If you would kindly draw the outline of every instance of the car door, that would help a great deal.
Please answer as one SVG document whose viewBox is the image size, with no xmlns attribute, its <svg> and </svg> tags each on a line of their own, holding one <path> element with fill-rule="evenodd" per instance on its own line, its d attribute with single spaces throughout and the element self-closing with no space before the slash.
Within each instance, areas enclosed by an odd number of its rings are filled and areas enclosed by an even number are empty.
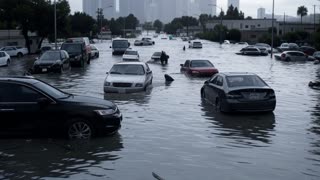
<svg viewBox="0 0 320 180">
<path fill-rule="evenodd" d="M 145 64 L 146 68 L 145 72 L 146 70 L 146 84 L 150 83 L 153 77 L 152 76 L 152 72 L 149 67 L 148 64 Z"/>
<path fill-rule="evenodd" d="M 0 52 L 0 65 L 5 65 L 6 63 L 6 59 L 5 54 L 6 53 Z"/>
<path fill-rule="evenodd" d="M 48 125 L 47 121 L 59 114 L 59 113 L 50 110 L 49 104 L 54 101 L 35 89 L 29 86 L 23 84 L 11 82 L 0 82 L 0 111 L 1 123 L 4 125 L 0 127 L 3 130 L 18 132 L 31 132 L 35 130 L 40 127 L 46 126 Z M 44 106 L 40 104 L 40 100 L 48 100 L 48 106 Z"/>
<path fill-rule="evenodd" d="M 61 53 L 61 57 L 63 69 L 65 69 L 69 68 L 69 61 L 67 53 L 63 51 L 59 52 Z"/>
<path fill-rule="evenodd" d="M 187 72 L 189 69 L 190 64 L 190 60 L 187 60 L 184 64 L 181 69 L 181 71 Z"/>
<path fill-rule="evenodd" d="M 214 84 L 216 83 L 217 79 L 218 76 L 216 75 L 214 76 L 209 80 L 205 83 L 204 91 L 205 93 L 206 99 L 212 103 L 214 103 L 213 99 L 214 89 Z"/>
<path fill-rule="evenodd" d="M 15 49 L 12 47 L 7 47 L 3 50 L 6 51 L 8 55 L 13 56 L 18 55 L 16 54 L 15 53 Z"/>
<path fill-rule="evenodd" d="M 223 91 L 223 82 L 224 84 L 223 77 L 221 76 L 217 76 L 217 79 L 213 85 L 212 101 L 214 104 L 218 98 L 219 99 L 221 100 L 224 97 L 222 97 L 224 89 Z"/>
</svg>

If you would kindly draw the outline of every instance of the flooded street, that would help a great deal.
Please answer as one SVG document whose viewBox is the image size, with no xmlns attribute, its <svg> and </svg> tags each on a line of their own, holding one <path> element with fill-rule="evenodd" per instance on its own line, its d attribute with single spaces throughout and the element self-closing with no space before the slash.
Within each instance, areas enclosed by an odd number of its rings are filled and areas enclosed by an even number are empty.
<svg viewBox="0 0 320 180">
<path fill-rule="evenodd" d="M 109 100 L 116 103 L 123 114 L 122 127 L 115 136 L 93 139 L 88 142 L 74 142 L 58 139 L 0 139 L 0 179 L 58 179 L 62 178 L 77 179 L 99 179 L 144 180 L 153 179 L 152 171 L 165 179 L 182 179 L 187 180 L 200 179 L 204 180 L 215 179 L 288 179 L 320 179 L 320 91 L 308 88 L 308 82 L 320 78 L 320 67 L 310 62 L 303 63 L 293 62 L 281 62 L 265 57 L 251 57 L 234 55 L 243 47 L 236 45 L 223 45 L 203 40 L 203 49 L 187 49 L 183 52 L 183 45 L 187 47 L 188 43 L 177 40 L 167 40 L 155 39 L 155 46 L 137 47 L 131 47 L 139 51 L 141 60 L 145 62 L 149 60 L 153 52 L 164 50 L 170 57 L 168 65 L 164 66 L 152 63 L 149 64 L 154 76 L 153 85 L 147 92 L 132 94 L 115 94 L 105 95 L 103 91 L 103 83 L 107 73 L 113 64 L 121 61 L 121 56 L 112 56 L 111 41 L 100 42 L 95 45 L 100 51 L 100 58 L 92 60 L 90 65 L 84 69 L 74 68 L 62 74 L 43 74 L 34 76 L 70 93 L 92 96 Z M 252 72 L 257 74 L 267 82 L 276 92 L 277 102 L 276 110 L 272 114 L 232 115 L 216 113 L 213 106 L 202 101 L 200 97 L 200 90 L 206 78 L 191 78 L 180 73 L 180 65 L 187 59 L 209 59 L 220 72 Z M 30 59 L 13 59 L 10 67 L 0 67 L 0 75 L 22 75 L 24 71 L 31 67 L 34 60 Z M 176 80 L 170 84 L 165 83 L 164 74 L 168 74 Z M 132 46 L 134 40 L 130 40 Z"/>
</svg>

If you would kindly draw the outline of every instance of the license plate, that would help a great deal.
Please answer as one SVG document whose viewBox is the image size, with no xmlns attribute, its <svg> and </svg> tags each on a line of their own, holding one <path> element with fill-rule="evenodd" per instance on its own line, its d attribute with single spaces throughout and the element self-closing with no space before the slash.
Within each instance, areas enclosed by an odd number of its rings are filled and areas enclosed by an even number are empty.
<svg viewBox="0 0 320 180">
<path fill-rule="evenodd" d="M 126 92 L 125 89 L 118 89 L 118 92 L 121 93 L 125 93 Z"/>
<path fill-rule="evenodd" d="M 261 99 L 263 94 L 259 93 L 250 93 L 249 95 L 249 99 L 252 100 L 257 100 Z"/>
<path fill-rule="evenodd" d="M 47 72 L 47 68 L 43 68 L 42 71 L 43 72 Z"/>
</svg>

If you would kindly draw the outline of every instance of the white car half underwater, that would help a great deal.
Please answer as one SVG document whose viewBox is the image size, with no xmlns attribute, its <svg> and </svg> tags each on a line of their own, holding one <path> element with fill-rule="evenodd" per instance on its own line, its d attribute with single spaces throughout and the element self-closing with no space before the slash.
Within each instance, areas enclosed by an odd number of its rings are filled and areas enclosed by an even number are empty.
<svg viewBox="0 0 320 180">
<path fill-rule="evenodd" d="M 107 73 L 107 77 L 105 78 L 104 87 L 104 92 L 107 93 L 131 93 L 135 92 L 144 91 L 146 90 L 148 86 L 152 84 L 153 76 L 153 74 L 149 67 L 146 63 L 142 62 L 119 62 L 121 63 L 114 64 L 110 71 L 108 72 Z"/>
<path fill-rule="evenodd" d="M 138 51 L 130 49 L 127 49 L 123 55 L 122 60 L 125 61 L 139 61 L 140 59 Z"/>
<path fill-rule="evenodd" d="M 9 66 L 11 59 L 10 61 L 10 56 L 4 51 L 0 51 L 0 66 Z"/>
</svg>

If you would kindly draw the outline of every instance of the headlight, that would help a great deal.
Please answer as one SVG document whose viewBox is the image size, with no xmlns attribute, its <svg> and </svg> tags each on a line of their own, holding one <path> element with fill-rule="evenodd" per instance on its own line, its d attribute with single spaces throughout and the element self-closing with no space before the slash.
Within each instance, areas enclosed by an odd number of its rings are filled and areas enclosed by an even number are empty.
<svg viewBox="0 0 320 180">
<path fill-rule="evenodd" d="M 105 81 L 104 86 L 111 86 L 111 83 L 110 82 L 106 82 Z"/>
<path fill-rule="evenodd" d="M 105 110 L 95 110 L 96 113 L 102 116 L 109 115 L 116 113 L 117 109 L 113 110 L 115 109 L 107 109 Z"/>
<path fill-rule="evenodd" d="M 143 84 L 139 83 L 138 83 L 134 86 L 137 87 L 143 87 Z"/>
</svg>

